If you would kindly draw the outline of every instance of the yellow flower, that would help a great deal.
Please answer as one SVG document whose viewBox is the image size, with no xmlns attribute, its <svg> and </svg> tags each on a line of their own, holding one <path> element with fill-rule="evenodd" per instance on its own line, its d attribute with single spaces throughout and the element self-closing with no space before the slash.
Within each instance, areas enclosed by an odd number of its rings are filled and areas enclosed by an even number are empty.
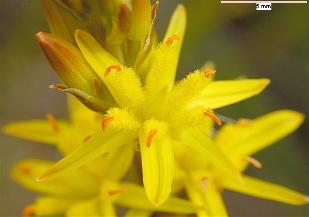
<svg viewBox="0 0 309 217">
<path fill-rule="evenodd" d="M 249 79 L 226 81 L 211 81 L 215 71 L 211 69 L 204 71 L 196 70 L 179 82 L 175 84 L 175 78 L 186 25 L 186 15 L 184 7 L 180 4 L 175 11 L 162 43 L 156 45 L 152 26 L 149 27 L 148 34 L 129 34 L 128 41 L 140 40 L 136 59 L 127 61 L 115 57 L 100 45 L 98 41 L 90 34 L 81 30 L 75 31 L 75 38 L 78 48 L 58 37 L 47 33 L 38 33 L 37 38 L 46 55 L 59 76 L 65 84 L 52 86 L 53 88 L 70 93 L 80 99 L 85 105 L 94 110 L 105 113 L 101 129 L 97 129 L 87 141 L 79 144 L 75 150 L 70 153 L 40 176 L 39 181 L 45 181 L 59 176 L 84 165 L 109 152 L 138 146 L 141 151 L 141 156 L 144 186 L 148 197 L 151 202 L 157 205 L 163 204 L 170 195 L 174 172 L 174 152 L 175 146 L 187 146 L 208 156 L 213 163 L 219 165 L 218 169 L 230 176 L 239 178 L 238 172 L 230 163 L 219 148 L 215 149 L 208 149 L 199 141 L 191 142 L 191 135 L 185 134 L 187 126 L 201 125 L 208 117 L 220 124 L 219 120 L 212 110 L 224 106 L 249 98 L 261 92 L 270 82 L 266 79 Z M 149 23 L 140 26 L 142 32 Z M 133 7 L 132 16 L 138 16 Z M 139 20 L 131 18 L 133 23 Z M 139 37 L 147 37 L 141 41 Z"/>
<path fill-rule="evenodd" d="M 68 217 L 85 216 L 117 216 L 115 205 L 129 209 L 127 216 L 129 216 L 133 213 L 139 212 L 143 216 L 149 215 L 153 212 L 161 212 L 187 214 L 193 213 L 197 208 L 188 201 L 175 197 L 170 197 L 163 206 L 156 207 L 148 201 L 145 191 L 142 187 L 136 184 L 126 182 L 112 181 L 101 179 L 93 174 L 85 168 L 73 172 L 51 181 L 38 183 L 35 178 L 55 162 L 32 159 L 20 161 L 12 170 L 12 177 L 23 186 L 43 195 L 38 197 L 34 203 L 25 207 L 22 216 L 29 217 L 33 214 L 37 216 L 57 216 L 64 215 Z M 112 173 L 113 169 L 108 172 Z"/>
<path fill-rule="evenodd" d="M 226 189 L 258 197 L 277 201 L 294 205 L 301 205 L 309 203 L 309 197 L 282 186 L 254 178 L 244 175 L 239 179 L 232 179 L 226 176 L 216 169 L 217 165 L 213 164 L 197 152 L 193 152 L 189 150 L 179 150 L 179 163 L 182 170 L 186 171 L 185 181 L 185 188 L 191 200 L 198 205 L 205 208 L 196 213 L 199 216 L 228 216 L 221 194 L 222 190 Z M 232 124 L 227 124 L 223 127 L 211 138 L 204 137 L 201 131 L 204 130 L 210 134 L 211 127 L 197 128 L 192 128 L 188 130 L 188 134 L 192 134 L 196 140 L 203 140 L 205 146 L 215 148 L 220 148 L 239 172 L 243 172 L 249 164 L 261 169 L 262 164 L 251 156 L 257 152 L 267 147 L 295 130 L 303 121 L 304 117 L 300 113 L 288 110 L 279 110 L 253 120 L 242 119 Z"/>
<path fill-rule="evenodd" d="M 33 159 L 24 160 L 15 165 L 12 171 L 12 176 L 14 180 L 29 189 L 43 195 L 38 197 L 34 203 L 26 207 L 23 212 L 23 217 L 27 217 L 34 213 L 36 216 L 57 215 L 61 215 L 65 214 L 69 217 L 89 215 L 96 216 L 116 216 L 116 212 L 115 205 L 131 209 L 126 216 L 134 215 L 136 213 L 145 216 L 149 215 L 153 212 L 184 213 L 193 213 L 197 208 L 186 200 L 175 197 L 170 197 L 165 204 L 159 207 L 155 207 L 147 198 L 145 190 L 140 186 L 136 184 L 120 181 L 126 174 L 132 165 L 134 151 L 132 146 L 127 146 L 120 149 L 115 149 L 107 155 L 101 156 L 78 170 L 66 174 L 58 178 L 44 182 L 37 182 L 36 179 L 50 167 L 51 167 L 55 162 Z M 22 138 L 49 144 L 54 145 L 65 155 L 70 153 L 76 148 L 76 144 L 85 142 L 91 137 L 91 133 L 101 124 L 101 120 L 96 113 L 89 110 L 76 100 L 70 97 L 70 121 L 57 120 L 49 113 L 46 120 L 40 120 L 22 121 L 6 125 L 4 131 L 8 134 Z"/>
</svg>

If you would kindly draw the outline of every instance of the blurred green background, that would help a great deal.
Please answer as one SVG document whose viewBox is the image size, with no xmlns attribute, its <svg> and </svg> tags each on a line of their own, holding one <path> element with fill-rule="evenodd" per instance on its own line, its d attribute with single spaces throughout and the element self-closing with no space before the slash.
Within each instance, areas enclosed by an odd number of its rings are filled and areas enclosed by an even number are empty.
<svg viewBox="0 0 309 217">
<path fill-rule="evenodd" d="M 207 61 L 214 61 L 217 68 L 217 79 L 231 79 L 245 76 L 250 78 L 267 77 L 271 79 L 271 86 L 259 96 L 241 103 L 220 110 L 219 113 L 230 118 L 235 119 L 242 117 L 247 118 L 253 118 L 277 109 L 286 108 L 301 111 L 308 117 L 308 93 L 308 78 L 309 26 L 308 5 L 296 4 L 279 4 L 273 5 L 273 11 L 255 11 L 255 4 L 245 5 L 220 4 L 219 1 L 193 0 L 176 1 L 172 0 L 162 0 L 160 3 L 158 25 L 159 33 L 162 35 L 167 25 L 168 19 L 177 3 L 182 2 L 187 6 L 188 14 L 188 29 L 182 54 L 179 72 L 179 79 L 186 73 L 201 66 Z M 48 90 L 48 85 L 54 83 L 57 79 L 34 39 L 34 34 L 39 31 L 49 31 L 38 1 L 34 0 L 0 0 L 0 68 L 1 72 L 0 85 L 0 126 L 6 123 L 18 120 L 44 117 L 46 113 L 51 112 L 58 117 L 67 117 L 65 95 Z M 264 166 L 262 170 L 249 169 L 247 173 L 264 179 L 282 184 L 302 192 L 309 194 L 309 179 L 308 120 L 298 131 L 264 151 L 255 156 Z M 9 137 L 0 134 L 0 217 L 19 216 L 23 207 L 33 201 L 35 195 L 13 182 L 9 176 L 9 167 L 21 159 L 35 157 L 47 159 L 59 159 L 59 155 L 52 147 Z M 224 195 L 231 216 L 276 217 L 283 217 L 309 216 L 308 206 L 296 207 L 246 196 L 226 191 Z"/>
</svg>

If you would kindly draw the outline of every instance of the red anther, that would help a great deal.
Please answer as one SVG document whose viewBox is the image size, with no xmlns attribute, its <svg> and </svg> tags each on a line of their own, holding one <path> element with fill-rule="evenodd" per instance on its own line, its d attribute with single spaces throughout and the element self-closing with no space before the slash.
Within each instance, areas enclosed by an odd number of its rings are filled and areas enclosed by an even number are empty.
<svg viewBox="0 0 309 217">
<path fill-rule="evenodd" d="M 180 40 L 180 39 L 177 35 L 173 35 L 171 36 L 166 40 L 166 44 L 168 45 L 172 45 L 173 44 L 175 40 Z"/>
<path fill-rule="evenodd" d="M 221 126 L 222 124 L 222 122 L 216 114 L 211 110 L 208 110 L 204 112 L 204 115 L 208 117 L 214 121 L 218 126 Z"/>
<path fill-rule="evenodd" d="M 29 205 L 27 206 L 23 209 L 22 214 L 21 216 L 24 217 L 31 217 L 31 215 L 35 213 L 35 207 L 33 205 Z"/>
<path fill-rule="evenodd" d="M 110 116 L 108 116 L 108 115 L 104 117 L 102 122 L 102 126 L 101 124 L 102 127 L 102 130 L 105 130 L 110 123 L 114 120 L 114 117 Z"/>
<path fill-rule="evenodd" d="M 119 65 L 110 65 L 112 66 L 108 66 L 105 70 L 104 75 L 105 77 L 110 74 L 112 70 L 116 70 L 114 71 L 119 72 L 121 71 L 121 66 Z"/>
<path fill-rule="evenodd" d="M 87 142 L 92 136 L 93 135 L 88 135 L 83 139 L 83 143 Z"/>
<path fill-rule="evenodd" d="M 123 193 L 124 192 L 126 191 L 122 189 L 114 189 L 116 190 L 111 190 L 107 192 L 109 196 L 112 196 Z"/>
<path fill-rule="evenodd" d="M 157 133 L 157 130 L 156 129 L 152 129 L 149 133 L 146 141 L 146 145 L 149 149 L 150 147 L 154 137 Z"/>
<path fill-rule="evenodd" d="M 214 76 L 216 72 L 216 70 L 214 69 L 209 68 L 205 70 L 205 77 L 208 79 L 212 79 Z"/>
<path fill-rule="evenodd" d="M 27 175 L 31 173 L 32 169 L 30 167 L 23 164 L 19 164 L 17 167 L 23 174 Z"/>
<path fill-rule="evenodd" d="M 58 126 L 57 120 L 53 114 L 49 113 L 47 114 L 46 115 L 47 121 L 48 121 L 54 131 L 54 132 L 59 133 L 60 131 L 59 124 Z"/>
</svg>

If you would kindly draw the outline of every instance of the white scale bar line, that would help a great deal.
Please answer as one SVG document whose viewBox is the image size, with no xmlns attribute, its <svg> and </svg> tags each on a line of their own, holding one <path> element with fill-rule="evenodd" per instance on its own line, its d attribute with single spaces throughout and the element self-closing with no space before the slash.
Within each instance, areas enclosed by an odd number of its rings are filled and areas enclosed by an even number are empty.
<svg viewBox="0 0 309 217">
<path fill-rule="evenodd" d="M 306 1 L 221 1 L 221 3 L 231 4 L 232 3 L 240 3 L 238 4 L 245 3 L 273 3 L 271 4 L 278 3 L 283 3 L 298 4 L 305 4 L 308 2 Z"/>
</svg>

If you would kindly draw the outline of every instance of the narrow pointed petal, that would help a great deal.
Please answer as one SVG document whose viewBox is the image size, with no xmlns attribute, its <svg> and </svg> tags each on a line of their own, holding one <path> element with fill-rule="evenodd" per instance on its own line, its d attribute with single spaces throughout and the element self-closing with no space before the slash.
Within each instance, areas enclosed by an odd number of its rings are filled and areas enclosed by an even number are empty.
<svg viewBox="0 0 309 217">
<path fill-rule="evenodd" d="M 156 48 L 152 57 L 152 65 L 146 80 L 146 88 L 149 93 L 154 93 L 160 90 L 165 87 L 171 88 L 174 83 L 179 59 L 180 52 L 184 36 L 186 25 L 186 14 L 184 6 L 179 5 L 176 9 L 171 20 L 166 34 L 164 40 L 163 44 L 161 44 Z"/>
<path fill-rule="evenodd" d="M 92 200 L 87 200 L 78 202 L 73 204 L 66 212 L 65 216 L 68 217 L 74 217 L 81 216 L 79 217 L 86 216 L 100 216 L 100 210 L 99 208 L 100 204 L 98 200 L 96 199 L 90 199 Z"/>
<path fill-rule="evenodd" d="M 151 20 L 152 22 L 151 13 L 151 7 L 150 0 L 133 0 L 131 1 L 132 9 L 130 16 L 130 24 L 131 24 L 130 28 L 128 32 L 128 38 L 133 41 L 141 41 L 145 39 L 151 27 Z"/>
<path fill-rule="evenodd" d="M 218 169 L 220 173 L 223 173 L 232 177 L 236 179 L 241 179 L 240 173 L 237 170 L 229 159 L 225 155 L 216 144 L 214 144 L 212 140 L 210 140 L 208 136 L 198 128 L 190 128 L 188 129 L 183 131 L 180 136 L 182 144 L 187 146 L 191 149 L 197 152 L 205 157 L 205 161 L 210 163 Z"/>
<path fill-rule="evenodd" d="M 116 58 L 115 58 L 108 52 L 103 48 L 101 46 L 90 34 L 84 31 L 80 30 L 76 30 L 75 33 L 75 39 L 84 57 L 96 73 L 102 78 L 104 77 L 104 70 L 108 67 L 112 65 L 118 65 L 120 64 Z"/>
<path fill-rule="evenodd" d="M 230 190 L 235 191 L 253 196 L 265 199 L 274 200 L 276 201 L 293 205 L 304 205 L 309 203 L 309 197 L 307 196 L 282 186 L 268 182 L 253 178 L 252 177 L 244 176 L 242 182 L 233 182 L 226 179 L 223 182 L 224 187 Z"/>
<path fill-rule="evenodd" d="M 190 202 L 186 200 L 172 196 L 169 197 L 163 205 L 157 206 L 153 205 L 147 198 L 146 192 L 142 187 L 135 184 L 129 183 L 121 183 L 120 185 L 125 191 L 117 197 L 115 203 L 122 206 L 134 209 L 139 209 L 149 211 L 171 212 L 172 213 L 187 214 L 196 212 L 196 207 Z"/>
<path fill-rule="evenodd" d="M 52 127 L 50 123 L 46 120 L 31 120 L 27 121 L 17 121 L 19 122 L 10 123 L 4 126 L 3 130 L 6 134 L 20 138 L 37 142 L 51 144 L 56 145 L 58 141 L 57 133 Z M 57 121 L 57 125 L 59 126 L 60 131 L 67 129 L 67 124 L 63 121 Z"/>
<path fill-rule="evenodd" d="M 76 150 L 71 153 L 59 161 L 42 175 L 38 179 L 38 181 L 45 181 L 56 177 L 69 171 L 75 170 L 88 163 L 100 156 L 116 148 L 131 142 L 135 137 L 133 132 L 129 131 L 125 131 L 119 132 L 113 129 L 107 129 L 103 132 L 98 132 L 93 135 L 89 140 L 79 145 Z"/>
<path fill-rule="evenodd" d="M 24 209 L 22 217 L 29 217 L 33 215 L 34 214 L 37 216 L 62 216 L 70 206 L 76 202 L 75 200 L 66 198 L 66 199 L 59 197 L 55 197 L 46 196 L 42 197 L 38 197 L 34 204 L 29 206 Z"/>
<path fill-rule="evenodd" d="M 203 104 L 206 108 L 213 109 L 219 108 L 228 105 L 233 104 L 251 97 L 260 93 L 269 83 L 269 79 L 243 79 L 245 80 L 223 81 L 218 81 L 210 82 L 201 97 L 195 104 Z"/>
<path fill-rule="evenodd" d="M 167 134 L 167 126 L 165 123 L 161 122 L 152 119 L 145 122 L 143 128 L 140 133 L 140 146 L 142 159 L 143 181 L 146 192 L 149 199 L 152 203 L 158 206 L 164 203 L 170 195 L 174 172 L 174 156 L 171 141 Z"/>
<path fill-rule="evenodd" d="M 93 37 L 88 33 L 77 30 L 76 33 L 76 39 L 79 46 L 85 58 L 95 71 L 101 78 L 105 84 L 108 88 L 116 102 L 121 106 L 129 107 L 134 106 L 141 102 L 143 100 L 144 96 L 140 81 L 133 69 L 127 68 L 123 66 L 113 57 L 107 51 L 103 49 Z M 127 94 L 122 94 L 125 92 Z"/>
<path fill-rule="evenodd" d="M 187 183 L 186 186 L 186 191 L 190 200 L 194 204 L 198 206 L 199 207 L 196 212 L 197 217 L 211 217 L 207 211 L 208 211 L 208 208 L 205 208 L 205 203 L 204 198 L 202 192 L 197 189 L 192 183 Z"/>
<path fill-rule="evenodd" d="M 61 197 L 69 196 L 79 198 L 92 196 L 96 194 L 96 189 L 98 188 L 99 184 L 98 180 L 91 176 L 84 170 L 80 170 L 75 172 L 71 174 L 67 174 L 62 177 L 48 182 L 38 183 L 36 180 L 36 178 L 49 168 L 55 162 L 33 159 L 27 159 L 29 160 L 24 160 L 15 165 L 11 171 L 11 175 L 14 180 L 25 187 L 39 193 L 49 194 Z M 88 186 L 88 188 L 84 188 L 83 186 Z"/>
<path fill-rule="evenodd" d="M 41 0 L 45 15 L 47 19 L 51 32 L 56 35 L 68 41 L 73 42 L 74 42 L 74 33 L 75 29 L 79 29 L 87 27 L 86 26 L 86 21 L 82 19 L 79 15 L 60 1 L 48 0 Z"/>
<path fill-rule="evenodd" d="M 215 216 L 226 217 L 228 216 L 223 199 L 223 198 L 219 189 L 212 181 L 208 181 L 210 182 L 207 182 L 206 189 L 204 193 L 204 197 L 206 202 L 205 207 L 205 208 L 209 210 L 208 213 L 209 211 L 210 216 Z"/>
<path fill-rule="evenodd" d="M 226 127 L 227 129 L 218 134 L 217 140 L 219 145 L 228 153 L 238 156 L 249 156 L 263 149 L 276 142 L 282 138 L 296 130 L 304 120 L 304 115 L 300 113 L 294 111 L 288 110 L 280 110 L 268 114 L 256 119 L 243 124 L 241 120 L 237 123 Z M 230 134 L 234 134 L 230 141 L 223 145 L 223 137 L 228 138 Z"/>
</svg>

